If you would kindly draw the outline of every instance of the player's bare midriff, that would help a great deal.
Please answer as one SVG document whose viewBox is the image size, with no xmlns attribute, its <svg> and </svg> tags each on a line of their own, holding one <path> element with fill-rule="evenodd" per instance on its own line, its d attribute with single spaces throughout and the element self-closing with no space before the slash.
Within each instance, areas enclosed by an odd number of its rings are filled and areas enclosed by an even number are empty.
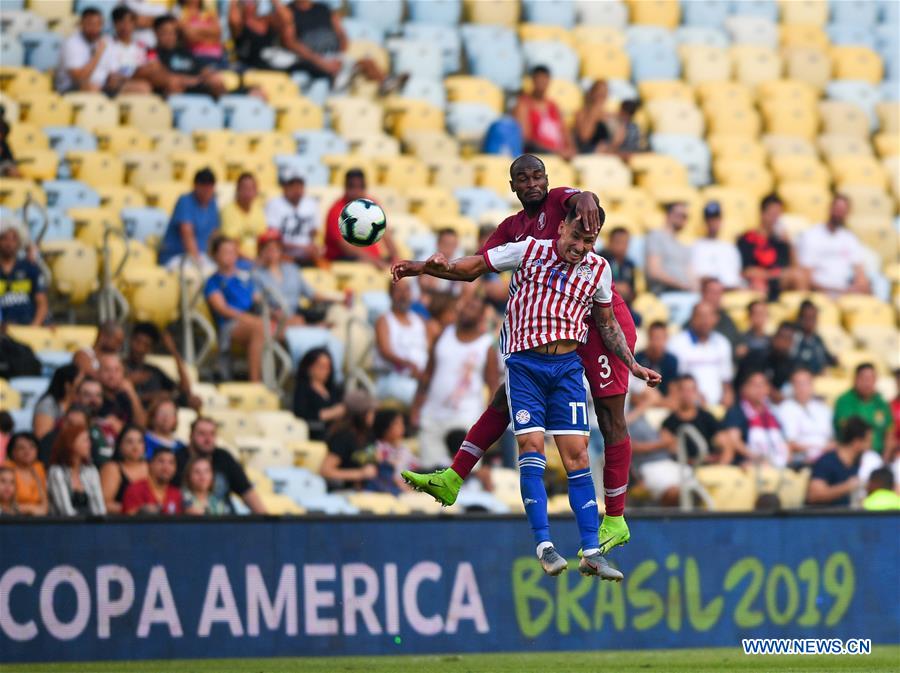
<svg viewBox="0 0 900 673">
<path fill-rule="evenodd" d="M 577 350 L 580 344 L 578 341 L 565 339 L 566 340 L 558 340 L 532 348 L 531 351 L 543 354 L 556 355 L 566 354 Z"/>
</svg>

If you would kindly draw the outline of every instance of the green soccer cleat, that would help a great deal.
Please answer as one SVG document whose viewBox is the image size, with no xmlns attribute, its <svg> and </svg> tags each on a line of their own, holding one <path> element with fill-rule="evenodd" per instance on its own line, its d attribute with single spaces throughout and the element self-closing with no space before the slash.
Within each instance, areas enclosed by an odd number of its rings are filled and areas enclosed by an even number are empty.
<svg viewBox="0 0 900 673">
<path fill-rule="evenodd" d="M 614 547 L 626 544 L 630 539 L 630 532 L 623 516 L 614 516 L 604 515 L 599 532 L 600 545 L 599 547 L 601 555 L 607 555 Z"/>
<path fill-rule="evenodd" d="M 402 471 L 401 476 L 414 489 L 428 494 L 444 506 L 452 506 L 456 500 L 463 482 L 462 478 L 450 468 L 426 474 L 421 474 L 410 471 Z"/>
</svg>

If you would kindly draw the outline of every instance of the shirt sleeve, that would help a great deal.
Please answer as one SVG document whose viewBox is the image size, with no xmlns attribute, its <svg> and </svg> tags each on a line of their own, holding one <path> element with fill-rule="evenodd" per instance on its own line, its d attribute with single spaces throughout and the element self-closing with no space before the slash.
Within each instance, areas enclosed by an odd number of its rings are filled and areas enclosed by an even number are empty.
<svg viewBox="0 0 900 673">
<path fill-rule="evenodd" d="M 480 249 L 477 254 L 484 254 L 487 250 L 498 247 L 504 244 L 511 242 L 512 238 L 510 228 L 512 217 L 506 217 L 488 238 Z"/>
<path fill-rule="evenodd" d="M 593 296 L 593 301 L 604 307 L 610 306 L 613 298 L 612 289 L 612 275 L 610 263 L 603 262 L 603 267 L 600 276 L 600 281 Z"/>
<path fill-rule="evenodd" d="M 58 515 L 71 516 L 75 515 L 74 509 L 71 503 L 71 496 L 68 482 L 64 472 L 64 468 L 54 464 L 50 469 L 48 484 L 49 497 L 55 511 Z"/>
<path fill-rule="evenodd" d="M 240 496 L 242 496 L 254 487 L 249 480 L 244 470 L 240 465 L 230 454 L 227 454 L 227 462 L 225 468 L 230 490 Z"/>
<path fill-rule="evenodd" d="M 213 293 L 222 291 L 218 281 L 217 274 L 214 274 L 208 278 L 205 284 L 204 289 L 204 297 L 208 299 Z"/>
<path fill-rule="evenodd" d="M 483 255 L 488 267 L 492 271 L 499 272 L 512 270 L 516 268 L 520 265 L 526 254 L 529 247 L 534 241 L 530 236 L 524 240 L 519 242 L 505 243 L 496 247 L 490 248 L 484 251 Z"/>
<path fill-rule="evenodd" d="M 724 336 L 719 335 L 719 348 L 721 352 L 720 357 L 720 370 L 721 382 L 726 383 L 731 382 L 734 376 L 733 365 L 732 350 L 731 345 Z"/>
<path fill-rule="evenodd" d="M 187 196 L 182 196 L 177 200 L 173 213 L 172 220 L 176 226 L 176 227 L 185 222 L 192 222 L 192 215 L 190 211 L 190 205 Z"/>
<path fill-rule="evenodd" d="M 556 204 L 561 210 L 566 211 L 566 203 L 573 195 L 580 194 L 581 190 L 570 187 L 557 187 L 548 191 L 548 200 L 552 204 Z"/>
<path fill-rule="evenodd" d="M 733 406 L 728 409 L 722 422 L 722 429 L 728 429 L 735 428 L 739 429 L 743 432 L 745 421 L 744 416 L 739 407 Z"/>
</svg>

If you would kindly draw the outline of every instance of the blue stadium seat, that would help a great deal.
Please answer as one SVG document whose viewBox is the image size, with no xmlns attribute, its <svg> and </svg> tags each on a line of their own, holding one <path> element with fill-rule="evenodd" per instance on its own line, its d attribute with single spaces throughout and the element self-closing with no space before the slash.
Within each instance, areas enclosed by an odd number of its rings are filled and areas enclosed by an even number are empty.
<svg viewBox="0 0 900 673">
<path fill-rule="evenodd" d="M 639 95 L 637 88 L 633 83 L 627 80 L 611 79 L 607 81 L 609 89 L 609 98 L 620 101 L 638 99 Z"/>
<path fill-rule="evenodd" d="M 20 213 L 25 221 L 33 238 L 40 237 L 41 243 L 46 242 L 64 240 L 71 240 L 75 236 L 74 223 L 61 208 L 46 208 L 46 220 L 43 213 L 37 209 L 28 208 L 27 213 Z M 46 229 L 43 228 L 46 223 Z"/>
<path fill-rule="evenodd" d="M 87 185 L 77 180 L 52 180 L 43 182 L 42 186 L 46 195 L 48 208 L 56 208 L 63 211 L 77 207 L 100 207 L 100 196 L 96 191 Z"/>
<path fill-rule="evenodd" d="M 60 367 L 72 362 L 73 354 L 67 351 L 39 351 L 35 353 L 42 366 L 42 375 L 48 377 L 52 377 L 53 373 Z M 30 427 L 30 416 L 29 418 L 29 429 Z"/>
<path fill-rule="evenodd" d="M 320 162 L 318 157 L 309 155 L 277 155 L 274 160 L 278 168 L 279 174 L 285 170 L 289 170 L 297 172 L 304 176 L 306 186 L 325 186 L 329 184 L 330 172 L 327 166 Z"/>
<path fill-rule="evenodd" d="M 226 126 L 235 131 L 272 131 L 275 126 L 275 110 L 255 96 L 233 95 L 225 95 L 219 101 L 223 112 Z"/>
<path fill-rule="evenodd" d="M 687 135 L 669 134 L 653 134 L 650 139 L 651 148 L 655 152 L 671 156 L 676 159 L 687 168 L 690 183 L 696 187 L 704 186 L 710 183 L 711 154 L 708 147 L 703 139 Z"/>
<path fill-rule="evenodd" d="M 24 61 L 26 65 L 41 71 L 47 71 L 56 68 L 59 64 L 62 41 L 60 34 L 48 31 L 34 32 L 22 32 L 19 37 L 25 51 Z"/>
<path fill-rule="evenodd" d="M 505 90 L 514 91 L 520 90 L 524 64 L 521 53 L 517 46 L 511 48 L 505 45 L 485 45 L 474 55 L 471 70 L 474 75 L 488 79 Z"/>
<path fill-rule="evenodd" d="M 877 120 L 874 107 L 881 101 L 882 97 L 878 87 L 868 82 L 853 80 L 833 80 L 826 85 L 826 94 L 828 98 L 852 103 L 864 109 L 869 115 L 874 125 Z"/>
<path fill-rule="evenodd" d="M 44 377 L 22 376 L 9 379 L 9 383 L 10 387 L 19 392 L 21 400 L 21 408 L 33 410 L 39 398 L 46 392 L 49 385 L 50 379 Z"/>
<path fill-rule="evenodd" d="M 21 11 L 25 9 L 25 0 L 4 0 L 3 7 L 4 11 Z"/>
<path fill-rule="evenodd" d="M 491 210 L 504 210 L 509 208 L 509 204 L 495 192 L 493 190 L 479 187 L 473 187 L 454 190 L 454 195 L 459 203 L 461 212 L 468 217 L 477 220 L 482 213 Z"/>
<path fill-rule="evenodd" d="M 896 0 L 880 0 L 879 4 L 880 10 L 880 23 L 895 27 L 900 21 L 900 3 L 897 3 Z"/>
<path fill-rule="evenodd" d="M 407 0 L 410 22 L 415 23 L 440 25 L 445 26 L 454 26 L 460 22 L 462 11 L 462 0 Z"/>
<path fill-rule="evenodd" d="M 12 418 L 13 422 L 13 428 L 14 432 L 31 432 L 33 427 L 33 409 L 29 408 L 19 409 L 11 410 L 8 412 Z M 71 362 L 71 354 L 68 354 Z"/>
<path fill-rule="evenodd" d="M 575 4 L 570 0 L 555 0 L 551 3 L 544 0 L 523 0 L 524 20 L 531 23 L 561 26 L 567 28 L 571 28 L 575 25 L 576 19 Z"/>
<path fill-rule="evenodd" d="M 403 26 L 404 36 L 410 39 L 431 42 L 438 45 L 441 51 L 443 63 L 443 71 L 445 75 L 459 71 L 462 48 L 462 41 L 458 30 L 453 27 L 420 23 L 408 23 Z"/>
<path fill-rule="evenodd" d="M 487 492 L 482 491 L 464 490 L 460 492 L 455 505 L 463 510 L 472 508 L 478 511 L 485 511 L 496 514 L 506 514 L 510 512 L 510 508 L 494 496 Z"/>
<path fill-rule="evenodd" d="M 730 6 L 728 0 L 690 0 L 692 1 L 682 3 L 682 21 L 684 25 L 693 26 L 721 27 L 729 14 Z"/>
<path fill-rule="evenodd" d="M 359 514 L 359 509 L 350 503 L 342 496 L 335 494 L 325 494 L 327 495 L 304 496 L 297 503 L 309 512 L 322 513 L 330 515 L 354 515 Z"/>
<path fill-rule="evenodd" d="M 349 146 L 346 140 L 328 128 L 320 130 L 306 130 L 294 132 L 293 137 L 297 144 L 297 151 L 299 155 L 318 158 L 329 154 L 345 154 L 349 152 Z"/>
<path fill-rule="evenodd" d="M 680 26 L 675 33 L 676 40 L 679 45 L 697 45 L 726 48 L 730 45 L 730 39 L 727 33 L 723 30 L 716 27 L 698 26 Z"/>
<path fill-rule="evenodd" d="M 632 59 L 643 50 L 650 46 L 657 46 L 661 45 L 668 48 L 674 52 L 677 46 L 677 44 L 674 34 L 670 31 L 659 26 L 639 25 L 633 25 L 626 28 L 626 49 Z"/>
<path fill-rule="evenodd" d="M 11 36 L 7 38 L 4 34 L 4 39 L 0 40 L 0 65 L 7 66 L 14 66 L 18 67 L 25 65 L 25 51 L 23 45 L 16 39 Z"/>
<path fill-rule="evenodd" d="M 881 100 L 891 102 L 900 100 L 900 79 L 896 73 L 892 79 L 883 82 L 880 86 Z"/>
<path fill-rule="evenodd" d="M 61 159 L 64 159 L 67 152 L 72 151 L 96 151 L 97 147 L 97 142 L 95 136 L 83 128 L 73 126 L 71 127 L 45 127 L 43 130 L 49 141 L 51 149 L 55 150 Z"/>
<path fill-rule="evenodd" d="M 602 25 L 624 30 L 628 22 L 628 8 L 622 0 L 609 0 L 601 3 L 594 0 L 575 0 L 578 23 L 586 25 Z"/>
<path fill-rule="evenodd" d="M 471 64 L 474 56 L 481 50 L 487 47 L 513 49 L 518 48 L 518 39 L 515 33 L 509 27 L 485 24 L 463 24 L 460 29 L 460 34 L 467 58 Z"/>
<path fill-rule="evenodd" d="M 125 232 L 129 238 L 137 239 L 142 242 L 146 242 L 148 238 L 153 237 L 158 241 L 164 236 L 169 220 L 169 214 L 159 208 L 145 207 L 123 208 L 120 213 Z"/>
<path fill-rule="evenodd" d="M 371 291 L 360 294 L 360 298 L 367 311 L 367 316 L 370 323 L 374 323 L 379 317 L 390 310 L 391 301 L 389 295 L 384 291 Z"/>
<path fill-rule="evenodd" d="M 417 77 L 412 77 L 405 84 L 402 91 L 402 97 L 425 101 L 438 108 L 443 110 L 446 106 L 446 91 L 442 80 L 436 79 L 429 79 Z"/>
<path fill-rule="evenodd" d="M 415 259 L 422 259 L 426 258 L 432 254 L 436 248 L 437 238 L 433 232 L 428 231 L 426 232 L 417 232 L 406 236 L 403 241 L 409 248 L 412 252 Z"/>
<path fill-rule="evenodd" d="M 827 26 L 827 31 L 830 41 L 836 45 L 855 45 L 864 46 L 874 50 L 877 45 L 877 37 L 873 32 L 871 27 L 858 24 L 839 24 L 833 23 Z"/>
<path fill-rule="evenodd" d="M 351 15 L 357 20 L 364 23 L 369 23 L 381 27 L 385 30 L 395 29 L 402 22 L 403 14 L 403 0 L 348 0 Z"/>
<path fill-rule="evenodd" d="M 873 0 L 830 0 L 831 21 L 835 24 L 850 25 L 858 25 L 868 27 L 873 26 L 877 21 L 879 10 L 878 4 Z"/>
<path fill-rule="evenodd" d="M 733 44 L 748 44 L 766 46 L 772 49 L 777 49 L 779 42 L 779 31 L 778 24 L 764 17 L 750 16 L 731 16 L 726 22 L 726 28 Z"/>
<path fill-rule="evenodd" d="M 389 47 L 392 55 L 392 68 L 395 73 L 406 73 L 413 77 L 440 81 L 444 73 L 444 63 L 442 50 L 439 44 L 423 40 L 398 39 L 392 40 Z"/>
<path fill-rule="evenodd" d="M 380 44 L 384 44 L 384 31 L 383 27 L 377 24 L 361 21 L 352 17 L 348 17 L 342 21 L 342 25 L 350 41 L 359 40 L 364 40 L 373 42 Z"/>
<path fill-rule="evenodd" d="M 95 8 L 103 14 L 104 18 L 104 26 L 108 31 L 112 25 L 111 17 L 113 9 L 121 4 L 120 0 L 75 0 L 74 12 L 77 16 L 85 9 L 90 7 Z"/>
<path fill-rule="evenodd" d="M 577 81 L 579 74 L 579 56 L 573 49 L 561 42 L 543 41 L 534 40 L 523 43 L 522 49 L 526 70 L 530 71 L 535 66 L 542 65 L 549 68 L 553 78 L 571 81 Z"/>
<path fill-rule="evenodd" d="M 45 18 L 30 11 L 20 10 L 7 10 L 4 3 L 2 19 L 3 39 L 0 43 L 15 42 L 14 38 L 24 32 L 42 32 L 48 29 L 47 22 Z"/>
<path fill-rule="evenodd" d="M 343 371 L 344 343 L 334 338 L 330 330 L 320 327 L 288 327 L 285 332 L 285 339 L 295 368 L 306 353 L 313 348 L 326 347 L 333 358 L 335 377 L 340 378 Z"/>
<path fill-rule="evenodd" d="M 173 114 L 173 126 L 182 132 L 189 133 L 195 130 L 212 129 L 221 129 L 224 125 L 224 112 L 211 97 L 202 95 L 182 94 L 170 96 L 168 102 Z"/>
<path fill-rule="evenodd" d="M 731 0 L 730 9 L 732 15 L 749 16 L 754 16 L 768 19 L 777 23 L 779 16 L 779 10 L 776 0 Z"/>
<path fill-rule="evenodd" d="M 499 117 L 498 113 L 490 106 L 478 103 L 455 102 L 448 104 L 446 118 L 447 127 L 453 135 L 464 141 L 481 140 L 491 123 Z"/>
<path fill-rule="evenodd" d="M 298 467 L 270 467 L 265 470 L 265 474 L 273 483 L 273 488 L 276 493 L 285 495 L 299 503 L 303 498 L 309 498 L 327 495 L 327 484 L 321 476 L 313 473 L 306 469 Z"/>
<path fill-rule="evenodd" d="M 888 24 L 880 24 L 876 27 L 874 32 L 877 50 L 882 57 L 882 59 L 886 59 L 890 54 L 900 51 L 900 36 L 896 27 Z"/>
<path fill-rule="evenodd" d="M 632 78 L 637 82 L 652 80 L 669 80 L 680 79 L 680 62 L 676 51 L 663 44 L 648 44 L 632 54 Z"/>
</svg>

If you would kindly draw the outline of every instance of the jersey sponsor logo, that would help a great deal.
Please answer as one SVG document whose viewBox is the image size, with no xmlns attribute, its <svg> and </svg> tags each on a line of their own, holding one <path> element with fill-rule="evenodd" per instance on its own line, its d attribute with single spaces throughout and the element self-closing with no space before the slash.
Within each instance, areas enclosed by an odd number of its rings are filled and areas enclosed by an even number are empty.
<svg viewBox="0 0 900 673">
<path fill-rule="evenodd" d="M 520 424 L 525 424 L 529 422 L 531 418 L 530 412 L 524 409 L 516 412 L 515 417 L 516 422 Z"/>
<path fill-rule="evenodd" d="M 546 224 L 546 214 L 542 211 L 539 216 L 538 221 L 537 228 L 540 232 L 545 228 Z"/>
</svg>

